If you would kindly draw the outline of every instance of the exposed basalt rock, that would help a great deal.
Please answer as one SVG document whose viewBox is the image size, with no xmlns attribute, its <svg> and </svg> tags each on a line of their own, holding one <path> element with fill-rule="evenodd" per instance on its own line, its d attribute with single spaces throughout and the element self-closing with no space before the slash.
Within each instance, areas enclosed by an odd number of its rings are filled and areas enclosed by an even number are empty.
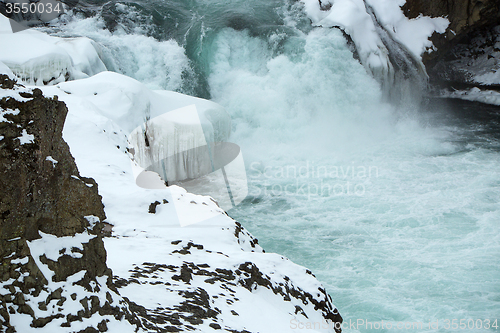
<svg viewBox="0 0 500 333">
<path fill-rule="evenodd" d="M 244 245 L 242 244 L 246 242 L 245 241 L 244 237 L 240 237 L 240 233 L 241 234 L 246 238 L 250 238 L 250 239 L 249 243 L 252 248 L 255 248 L 258 243 L 258 239 L 253 237 L 252 235 L 245 230 L 239 222 L 235 222 L 236 226 L 235 230 L 234 235 L 238 240 L 239 245 Z M 265 252 L 264 250 L 261 251 Z"/>
<path fill-rule="evenodd" d="M 435 45 L 439 48 L 443 44 L 447 44 L 454 40 L 458 40 L 477 28 L 498 25 L 500 18 L 500 3 L 496 0 L 435 0 L 431 1 L 425 0 L 407 0 L 405 4 L 402 8 L 406 16 L 410 18 L 415 18 L 421 15 L 433 17 L 447 17 L 450 22 L 447 32 L 443 35 L 438 35 L 434 36 Z"/>
<path fill-rule="evenodd" d="M 500 24 L 500 2 L 496 0 L 407 0 L 402 9 L 407 17 L 414 18 L 420 15 L 435 17 L 446 17 L 451 22 L 445 34 L 435 34 L 430 38 L 437 49 L 433 52 L 424 54 L 423 59 L 432 83 L 444 86 L 452 86 L 459 89 L 465 84 L 475 84 L 474 76 L 478 74 L 473 67 L 474 62 L 481 62 L 482 71 L 496 70 L 500 62 L 500 52 L 496 60 L 487 61 L 494 57 L 496 38 L 494 28 Z M 485 61 L 479 58 L 485 54 Z"/>
<path fill-rule="evenodd" d="M 57 322 L 58 331 L 77 331 L 81 329 L 71 329 L 73 322 L 79 322 L 78 328 L 85 327 L 85 319 L 95 316 L 111 315 L 118 320 L 125 316 L 132 322 L 136 321 L 135 316 L 130 313 L 124 300 L 117 294 L 111 278 L 112 274 L 106 265 L 106 253 L 101 236 L 101 222 L 105 217 L 103 206 L 94 180 L 80 176 L 68 147 L 62 138 L 62 131 L 67 111 L 66 105 L 55 98 L 44 97 L 39 89 L 29 90 L 17 84 L 4 75 L 0 75 L 1 91 L 11 95 L 0 100 L 0 221 L 0 254 L 2 261 L 0 268 L 0 332 L 16 332 L 16 328 L 11 325 L 11 317 L 23 314 L 31 316 L 31 328 L 44 327 L 53 322 Z M 94 328 L 92 324 L 80 331 L 102 332 L 107 330 L 106 321 L 101 321 Z"/>
<path fill-rule="evenodd" d="M 93 215 L 103 220 L 105 216 L 101 199 L 97 190 L 97 185 L 93 179 L 81 177 L 67 145 L 62 138 L 62 131 L 67 110 L 64 104 L 55 99 L 45 98 L 39 88 L 29 92 L 19 93 L 26 100 L 21 102 L 13 98 L 3 98 L 0 102 L 0 106 L 4 111 L 4 121 L 0 123 L 0 132 L 3 138 L 0 142 L 0 183 L 2 187 L 0 209 L 2 216 L 0 235 L 2 240 L 20 237 L 30 240 L 39 238 L 38 230 L 61 237 L 83 232 L 89 223 L 83 216 Z M 25 133 L 33 138 L 32 142 L 23 144 L 19 138 Z M 5 82 L 2 86 L 13 87 L 11 83 Z"/>
</svg>

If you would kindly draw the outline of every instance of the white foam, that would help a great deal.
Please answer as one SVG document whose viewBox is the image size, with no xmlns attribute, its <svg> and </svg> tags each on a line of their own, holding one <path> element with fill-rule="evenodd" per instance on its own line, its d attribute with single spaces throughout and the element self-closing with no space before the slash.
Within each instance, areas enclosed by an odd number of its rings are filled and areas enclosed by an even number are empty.
<svg viewBox="0 0 500 333">
<path fill-rule="evenodd" d="M 141 81 L 151 89 L 162 89 L 174 91 L 181 91 L 184 85 L 183 77 L 192 71 L 189 60 L 183 47 L 173 40 L 160 41 L 140 34 L 141 31 L 129 34 L 119 28 L 113 33 L 103 29 L 104 24 L 101 18 L 94 17 L 68 22 L 64 27 L 64 36 L 87 36 L 102 46 L 102 56 L 108 70 L 116 71 Z"/>
</svg>

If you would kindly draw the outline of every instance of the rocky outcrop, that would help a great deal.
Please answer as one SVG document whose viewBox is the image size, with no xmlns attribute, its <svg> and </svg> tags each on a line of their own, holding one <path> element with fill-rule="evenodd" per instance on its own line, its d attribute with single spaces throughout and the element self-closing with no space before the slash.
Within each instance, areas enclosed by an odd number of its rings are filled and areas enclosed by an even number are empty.
<svg viewBox="0 0 500 333">
<path fill-rule="evenodd" d="M 442 46 L 453 42 L 457 42 L 478 28 L 489 27 L 497 25 L 500 19 L 500 3 L 495 0 L 435 0 L 431 1 L 425 0 L 407 0 L 405 4 L 402 8 L 406 16 L 410 18 L 415 18 L 421 15 L 433 17 L 447 17 L 450 22 L 447 32 L 443 35 L 436 35 L 432 37 L 435 45 L 438 49 Z"/>
<path fill-rule="evenodd" d="M 134 321 L 112 284 L 112 275 L 106 264 L 106 253 L 101 236 L 101 221 L 106 218 L 95 180 L 80 176 L 69 148 L 62 138 L 62 131 L 67 111 L 65 104 L 54 98 L 44 97 L 39 89 L 27 89 L 11 80 L 5 75 L 0 75 L 0 137 L 0 253 L 2 260 L 0 267 L 0 332 L 25 332 L 29 329 L 54 325 L 53 331 L 66 327 L 71 331 L 97 332 L 105 331 L 110 318 L 97 321 L 94 316 L 108 316 L 118 319 L 127 316 Z M 25 326 L 14 327 L 14 322 L 22 322 Z"/>
<path fill-rule="evenodd" d="M 407 0 L 402 9 L 407 17 L 414 18 L 420 15 L 435 17 L 446 17 L 451 22 L 445 34 L 435 34 L 430 38 L 437 50 L 423 55 L 423 59 L 430 77 L 431 82 L 442 87 L 451 87 L 458 89 L 471 85 L 481 85 L 483 82 L 475 77 L 496 72 L 500 67 L 500 47 L 499 29 L 494 28 L 500 24 L 500 3 L 496 0 Z"/>
</svg>

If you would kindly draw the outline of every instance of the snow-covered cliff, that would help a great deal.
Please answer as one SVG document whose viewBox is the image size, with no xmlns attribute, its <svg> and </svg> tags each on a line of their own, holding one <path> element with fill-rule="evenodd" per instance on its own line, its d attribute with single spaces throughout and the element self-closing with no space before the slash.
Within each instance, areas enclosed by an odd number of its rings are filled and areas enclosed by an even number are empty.
<svg viewBox="0 0 500 333">
<path fill-rule="evenodd" d="M 93 45 L 85 39 L 64 40 L 51 37 L 50 47 L 41 47 L 32 52 L 26 46 L 35 39 L 44 42 L 50 37 L 28 31 L 15 34 L 0 33 L 0 40 L 11 40 L 10 47 L 0 53 L 0 71 L 26 84 L 37 83 L 41 91 L 29 86 L 2 87 L 0 94 L 3 102 L 16 98 L 18 103 L 27 103 L 27 93 L 42 99 L 41 92 L 51 100 L 64 103 L 68 111 L 63 130 L 63 138 L 68 144 L 82 177 L 93 177 L 98 184 L 106 218 L 86 216 L 87 225 L 103 225 L 104 243 L 107 254 L 106 264 L 114 274 L 106 285 L 105 276 L 80 287 L 77 283 L 87 270 L 85 265 L 75 267 L 75 274 L 65 279 L 54 278 L 57 264 L 67 257 L 81 258 L 79 254 L 95 236 L 70 233 L 61 238 L 44 231 L 28 240 L 29 251 L 2 258 L 2 264 L 21 271 L 16 277 L 28 276 L 21 266 L 26 265 L 45 274 L 46 281 L 35 282 L 36 288 L 43 288 L 43 295 L 15 289 L 16 282 L 9 277 L 0 277 L 0 294 L 5 304 L 1 332 L 11 326 L 20 332 L 45 330 L 53 332 L 96 331 L 124 332 L 133 331 L 157 332 L 190 330 L 204 332 L 224 330 L 231 332 L 295 332 L 299 322 L 322 332 L 337 332 L 342 319 L 326 291 L 310 271 L 278 254 L 266 253 L 242 225 L 230 218 L 211 197 L 189 193 L 177 186 L 158 189 L 143 188 L 136 185 L 129 139 L 132 130 L 146 121 L 148 115 L 158 115 L 176 108 L 194 105 L 207 112 L 213 137 L 224 138 L 230 134 L 226 114 L 214 103 L 175 93 L 149 90 L 137 81 L 116 73 L 105 72 L 85 78 L 103 70 L 102 65 L 94 56 L 99 52 L 85 52 Z M 39 144 L 38 128 L 30 125 L 28 134 L 35 145 Z M 45 165 L 56 169 L 61 162 L 48 156 Z M 2 121 L 10 121 L 11 110 L 2 108 Z M 52 45 L 76 46 L 75 54 Z M 7 135 L 1 132 L 0 145 L 7 141 Z M 16 52 L 24 56 L 14 62 Z M 183 127 L 183 123 L 174 121 L 174 126 Z M 79 52 L 78 45 L 84 45 L 83 53 Z M 10 162 L 1 166 L 5 172 Z M 70 74 L 76 72 L 87 74 L 78 76 Z M 79 302 L 83 296 L 88 302 Z M 79 80 L 59 83 L 69 79 Z"/>
</svg>

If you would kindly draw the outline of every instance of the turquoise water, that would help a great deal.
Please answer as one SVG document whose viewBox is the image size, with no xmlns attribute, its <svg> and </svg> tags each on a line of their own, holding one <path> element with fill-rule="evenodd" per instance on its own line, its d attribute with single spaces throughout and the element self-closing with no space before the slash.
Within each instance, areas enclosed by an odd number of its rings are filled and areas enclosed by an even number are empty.
<svg viewBox="0 0 500 333">
<path fill-rule="evenodd" d="M 278 252 L 311 269 L 328 290 L 345 321 L 380 323 L 424 323 L 404 330 L 416 332 L 463 332 L 451 325 L 453 319 L 474 319 L 471 331 L 499 331 L 475 329 L 477 324 L 500 319 L 500 109 L 471 103 L 431 101 L 418 108 L 410 105 L 397 108 L 383 102 L 379 85 L 354 58 L 341 32 L 335 29 L 312 28 L 299 3 L 292 1 L 158 1 L 121 4 L 110 1 L 96 18 L 74 18 L 63 29 L 65 34 L 89 36 L 103 44 L 108 66 L 143 81 L 152 88 L 167 88 L 211 99 L 225 106 L 233 120 L 232 142 L 241 146 L 248 172 L 250 195 L 242 204 L 228 213 L 253 233 L 268 252 Z M 395 331 L 385 328 L 350 326 L 344 332 Z M 429 321 L 440 325 L 429 327 Z"/>
</svg>

